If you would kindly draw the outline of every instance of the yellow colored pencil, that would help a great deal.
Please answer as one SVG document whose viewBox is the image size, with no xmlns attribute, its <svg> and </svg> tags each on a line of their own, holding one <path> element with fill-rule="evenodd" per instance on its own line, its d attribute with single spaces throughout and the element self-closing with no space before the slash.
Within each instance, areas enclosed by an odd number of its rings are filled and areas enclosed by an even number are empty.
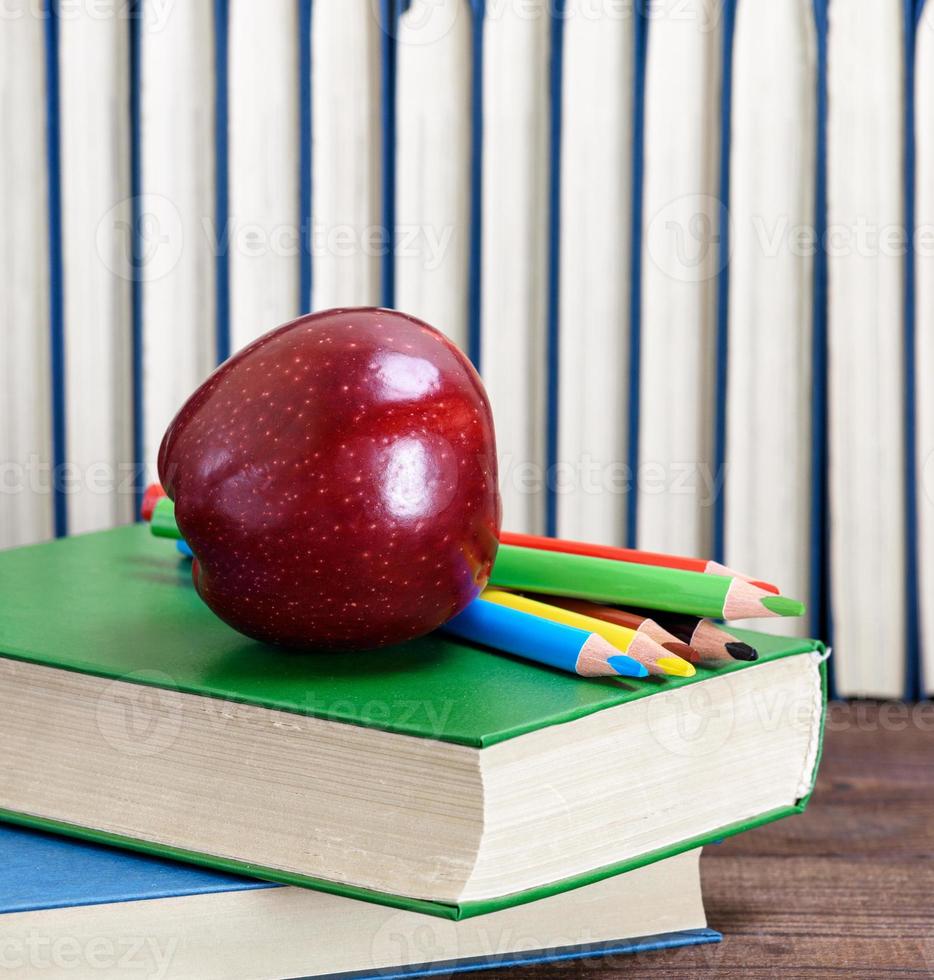
<svg viewBox="0 0 934 980">
<path fill-rule="evenodd" d="M 688 677 L 695 675 L 695 669 L 689 662 L 671 653 L 645 634 L 630 628 L 584 615 L 553 605 L 528 598 L 520 594 L 488 587 L 482 594 L 482 598 L 488 601 L 549 620 L 578 628 L 602 637 L 622 652 L 643 664 L 650 674 Z"/>
</svg>

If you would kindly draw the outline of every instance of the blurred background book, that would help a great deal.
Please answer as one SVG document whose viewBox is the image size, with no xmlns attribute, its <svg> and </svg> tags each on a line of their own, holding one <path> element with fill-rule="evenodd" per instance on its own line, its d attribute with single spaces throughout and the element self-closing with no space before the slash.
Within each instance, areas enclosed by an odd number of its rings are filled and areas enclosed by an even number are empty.
<svg viewBox="0 0 934 980">
<path fill-rule="evenodd" d="M 934 694 L 934 63 L 934 5 L 904 0 L 544 0 L 107 0 L 7 0 L 0 23 L 0 547 L 128 523 L 153 472 L 158 442 L 175 409 L 218 361 L 266 330 L 307 310 L 362 304 L 397 306 L 441 328 L 466 350 L 484 375 L 496 416 L 506 528 L 702 556 L 759 573 L 810 604 L 799 630 L 832 640 L 838 694 L 895 697 Z"/>
</svg>

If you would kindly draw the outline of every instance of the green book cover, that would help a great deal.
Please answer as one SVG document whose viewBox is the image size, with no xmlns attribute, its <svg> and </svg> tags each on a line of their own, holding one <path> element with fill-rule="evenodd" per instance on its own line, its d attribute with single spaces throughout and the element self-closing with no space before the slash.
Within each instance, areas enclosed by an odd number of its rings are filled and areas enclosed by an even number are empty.
<svg viewBox="0 0 934 980">
<path fill-rule="evenodd" d="M 756 668 L 738 660 L 712 672 L 699 667 L 695 677 L 633 681 L 578 678 L 434 635 L 397 647 L 359 654 L 305 654 L 270 647 L 245 638 L 215 617 L 199 599 L 190 580 L 190 567 L 166 541 L 153 538 L 145 525 L 135 525 L 0 553 L 0 656 L 108 678 L 167 687 L 190 693 L 482 749 L 528 733 L 722 674 Z M 537 898 L 615 874 L 803 809 L 806 798 L 795 805 L 626 862 L 530 891 L 493 900 L 453 906 L 379 893 L 101 833 L 0 809 L 0 817 L 288 883 L 300 884 L 458 919 Z M 818 642 L 733 631 L 756 644 L 761 663 L 823 649 Z"/>
</svg>

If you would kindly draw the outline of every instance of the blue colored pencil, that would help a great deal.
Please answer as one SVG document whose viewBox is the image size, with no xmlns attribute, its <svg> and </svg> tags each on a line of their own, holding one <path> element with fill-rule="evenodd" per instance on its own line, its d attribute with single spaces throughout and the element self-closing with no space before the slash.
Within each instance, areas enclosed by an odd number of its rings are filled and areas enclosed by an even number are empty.
<svg viewBox="0 0 934 980">
<path fill-rule="evenodd" d="M 442 627 L 443 631 L 459 638 L 506 652 L 519 657 L 583 676 L 614 676 L 647 677 L 647 669 L 636 660 L 619 652 L 617 648 L 596 634 L 477 598 L 460 613 Z"/>
</svg>

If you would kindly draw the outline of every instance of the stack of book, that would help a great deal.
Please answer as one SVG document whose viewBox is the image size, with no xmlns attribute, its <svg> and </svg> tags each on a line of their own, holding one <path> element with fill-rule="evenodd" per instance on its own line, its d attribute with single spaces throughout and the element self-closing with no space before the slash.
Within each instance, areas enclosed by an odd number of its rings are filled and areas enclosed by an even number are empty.
<svg viewBox="0 0 934 980">
<path fill-rule="evenodd" d="M 701 846 L 804 809 L 820 755 L 826 686 L 823 649 L 818 642 L 735 630 L 726 640 L 704 616 L 736 613 L 730 602 L 757 602 L 764 611 L 794 612 L 794 602 L 717 566 L 707 571 L 589 553 L 573 542 L 504 541 L 494 569 L 494 587 L 443 630 L 395 648 L 354 654 L 299 654 L 249 641 L 219 620 L 198 600 L 185 562 L 146 526 L 136 525 L 8 551 L 0 555 L 0 586 L 6 599 L 0 621 L 0 818 L 12 826 L 0 830 L 0 905 L 7 956 L 20 976 L 49 975 L 65 961 L 115 975 L 135 962 L 162 976 L 404 975 L 590 956 L 713 941 L 701 900 L 698 859 Z M 641 613 L 624 612 L 619 593 L 656 575 L 695 585 Z M 576 663 L 562 659 L 578 633 L 592 644 Z M 154 529 L 170 532 L 166 503 L 151 502 Z M 539 626 L 540 657 L 527 647 L 529 619 Z M 576 569 L 560 591 L 551 587 L 554 569 Z"/>
</svg>

